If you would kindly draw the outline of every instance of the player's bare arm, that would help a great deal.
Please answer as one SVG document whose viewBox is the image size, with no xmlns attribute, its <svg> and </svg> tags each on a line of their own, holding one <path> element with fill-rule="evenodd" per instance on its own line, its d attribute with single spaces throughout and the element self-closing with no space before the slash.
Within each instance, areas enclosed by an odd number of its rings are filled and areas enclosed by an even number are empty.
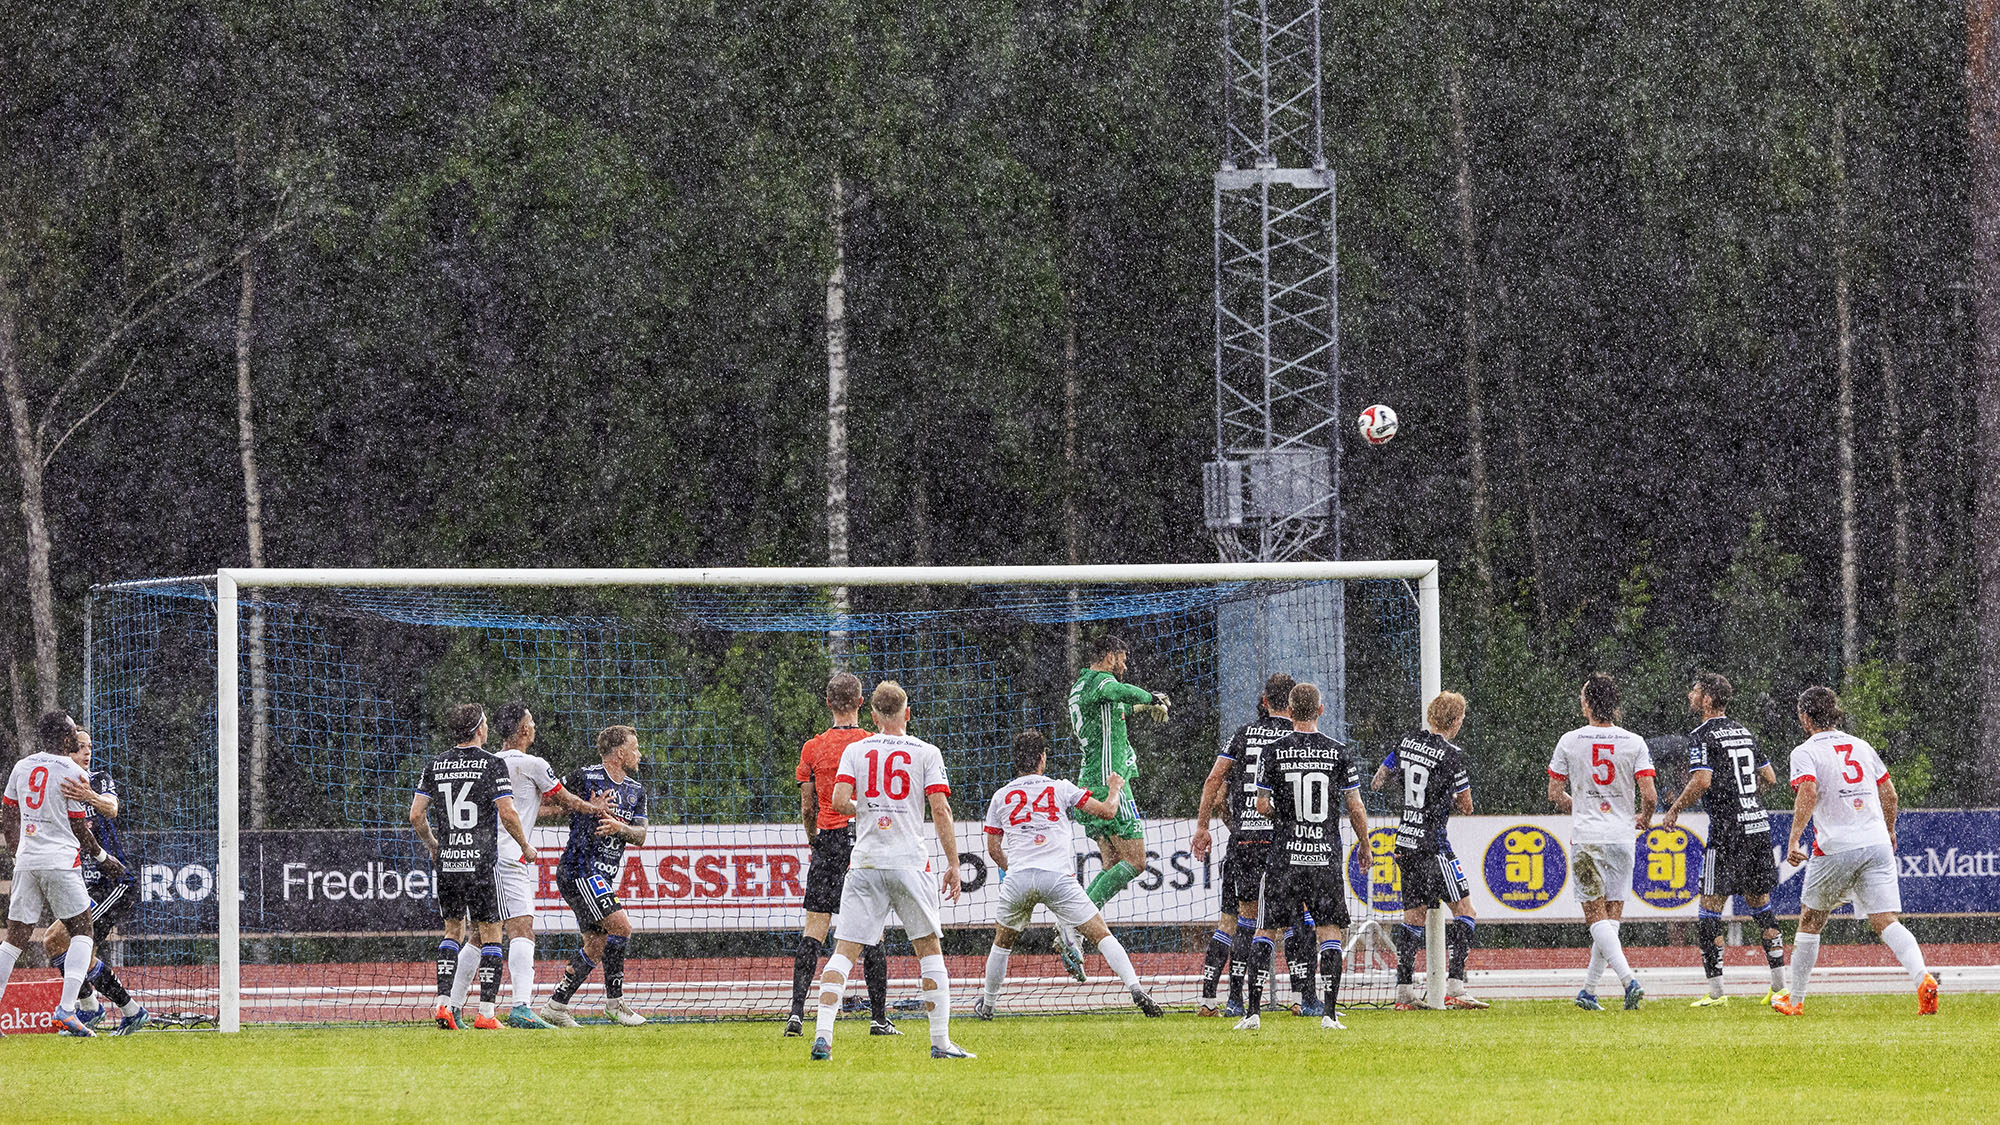
<svg viewBox="0 0 2000 1125">
<path fill-rule="evenodd" d="M 119 809 L 118 799 L 115 795 L 99 793 L 87 783 L 71 778 L 65 778 L 61 784 L 61 792 L 65 798 L 88 805 L 97 813 L 109 819 L 116 819 Z"/>
<path fill-rule="evenodd" d="M 1800 782 L 1796 791 L 1793 816 L 1787 851 L 1788 862 L 1795 866 L 1805 864 L 1810 857 L 1801 848 L 1802 833 L 1810 821 L 1817 804 L 1818 792 L 1816 780 L 1809 778 Z"/>
<path fill-rule="evenodd" d="M 92 857 L 105 875 L 113 879 L 122 878 L 126 871 L 125 866 L 105 850 L 98 840 L 87 818 L 74 820 L 73 826 L 81 848 L 81 854 Z"/>
<path fill-rule="evenodd" d="M 643 844 L 645 840 L 645 826 L 641 823 L 629 824 L 614 817 L 604 816 L 593 834 L 600 836 L 618 835 L 628 844 Z"/>
<path fill-rule="evenodd" d="M 1688 782 L 1682 791 L 1664 812 L 1661 822 L 1663 828 L 1671 829 L 1675 827 L 1680 813 L 1695 806 L 1709 788 L 1712 780 L 1712 770 L 1705 767 L 1697 767 L 1690 770 Z"/>
<path fill-rule="evenodd" d="M 1571 813 L 1573 808 L 1573 802 L 1566 790 L 1566 778 L 1550 777 L 1548 784 L 1548 798 L 1560 813 Z"/>
<path fill-rule="evenodd" d="M 1355 831 L 1357 841 L 1366 841 L 1368 837 L 1367 815 L 1363 800 L 1358 789 L 1351 789 L 1346 791 L 1345 803 L 1351 825 Z"/>
<path fill-rule="evenodd" d="M 1640 805 L 1635 817 L 1635 827 L 1641 831 L 1651 828 L 1654 813 L 1657 806 L 1657 789 L 1654 777 L 1650 775 L 1643 775 L 1636 778 L 1640 801 Z"/>
<path fill-rule="evenodd" d="M 4 836 L 9 853 L 17 853 L 20 845 L 21 827 L 21 819 L 18 807 L 13 805 L 0 805 L 0 836 Z"/>
<path fill-rule="evenodd" d="M 409 819 L 417 836 L 434 859 L 438 852 L 438 841 L 429 824 L 426 814 L 430 800 L 428 794 L 418 793 L 413 799 L 409 812 Z"/>
<path fill-rule="evenodd" d="M 941 890 L 948 901 L 957 902 L 960 896 L 962 880 L 954 826 L 947 795 L 940 792 L 928 794 L 928 802 L 934 827 L 939 838 L 944 855 L 944 870 Z M 843 786 L 836 786 L 836 796 Z"/>
<path fill-rule="evenodd" d="M 1010 866 L 1005 853 L 1001 835 L 987 834 L 987 846 L 988 856 L 998 870 L 1005 872 Z"/>
<path fill-rule="evenodd" d="M 1384 764 L 1378 766 L 1371 778 L 1369 786 L 1371 791 L 1381 791 L 1387 783 L 1392 772 L 1385 762 Z"/>
<path fill-rule="evenodd" d="M 1218 757 L 1204 781 L 1198 807 L 1197 826 L 1191 842 L 1192 851 L 1196 859 L 1205 862 L 1208 858 L 1213 842 L 1209 824 L 1217 809 L 1230 764 L 1230 759 Z M 1091 811 L 1090 815 L 1109 818 L 1116 815 Z"/>
<path fill-rule="evenodd" d="M 1899 799 L 1892 779 L 1885 776 L 1878 786 L 1878 790 L 1884 821 L 1889 834 L 1891 851 L 1896 850 L 1897 840 L 1896 824 L 1899 806 Z"/>
<path fill-rule="evenodd" d="M 858 807 L 854 799 L 854 786 L 847 782 L 838 782 L 835 786 L 831 801 L 833 808 L 842 815 L 851 817 L 858 813 Z"/>
<path fill-rule="evenodd" d="M 815 840 L 818 832 L 816 809 L 817 802 L 816 783 L 810 778 L 800 785 L 800 819 L 809 842 Z"/>
<path fill-rule="evenodd" d="M 1076 807 L 1087 814 L 1104 819 L 1114 818 L 1119 812 L 1119 783 L 1123 779 L 1114 775 L 1114 782 L 1110 796 L 1102 800 L 1087 795 Z"/>
<path fill-rule="evenodd" d="M 502 825 L 521 848 L 523 861 L 533 862 L 538 858 L 538 854 L 530 842 L 525 829 L 514 806 L 511 796 L 503 796 L 495 799 L 494 804 Z"/>
<path fill-rule="evenodd" d="M 602 790 L 589 800 L 582 799 L 565 787 L 560 787 L 554 791 L 552 802 L 541 807 L 538 815 L 544 818 L 572 813 L 583 815 L 595 815 L 601 818 L 609 814 L 610 790 Z"/>
<path fill-rule="evenodd" d="M 1456 794 L 1454 801 L 1454 811 L 1460 815 L 1472 815 L 1474 811 L 1474 802 L 1471 790 L 1468 788 Z"/>
</svg>

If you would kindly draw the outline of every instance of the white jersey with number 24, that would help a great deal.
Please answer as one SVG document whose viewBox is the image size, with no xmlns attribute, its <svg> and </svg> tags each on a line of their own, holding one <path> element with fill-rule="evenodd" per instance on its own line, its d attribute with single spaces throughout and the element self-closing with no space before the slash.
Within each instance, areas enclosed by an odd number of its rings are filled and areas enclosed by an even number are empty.
<svg viewBox="0 0 2000 1125">
<path fill-rule="evenodd" d="M 984 823 L 985 833 L 1000 836 L 1012 872 L 1034 869 L 1070 873 L 1074 872 L 1073 824 L 1068 813 L 1092 794 L 1067 780 L 1027 774 L 1004 785 L 991 799 Z"/>
</svg>

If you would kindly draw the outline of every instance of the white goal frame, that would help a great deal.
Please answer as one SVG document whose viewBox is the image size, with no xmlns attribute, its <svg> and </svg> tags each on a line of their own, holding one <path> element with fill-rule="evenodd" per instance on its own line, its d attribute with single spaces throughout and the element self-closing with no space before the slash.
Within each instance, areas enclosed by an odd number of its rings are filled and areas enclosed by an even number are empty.
<svg viewBox="0 0 2000 1125">
<path fill-rule="evenodd" d="M 219 995 L 218 1029 L 227 1034 L 241 1031 L 241 928 L 238 895 L 229 891 L 240 886 L 238 595 L 245 588 L 358 587 L 531 587 L 698 586 L 724 587 L 1043 584 L 1062 585 L 1397 579 L 1415 583 L 1420 626 L 1420 711 L 1441 691 L 1439 564 L 1434 560 L 1394 561 L 1038 566 L 763 568 L 223 568 L 216 570 L 216 658 Z M 1428 920 L 1426 1005 L 1443 1008 L 1445 948 L 1442 912 L 1434 908 Z"/>
</svg>

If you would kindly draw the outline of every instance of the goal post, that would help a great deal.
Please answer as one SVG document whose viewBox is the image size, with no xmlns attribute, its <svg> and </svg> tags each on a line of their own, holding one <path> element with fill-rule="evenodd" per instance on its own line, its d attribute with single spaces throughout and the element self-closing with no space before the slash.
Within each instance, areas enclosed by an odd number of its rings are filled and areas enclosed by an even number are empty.
<svg viewBox="0 0 2000 1125">
<path fill-rule="evenodd" d="M 1245 563 L 1081 566 L 765 568 L 551 568 L 529 569 L 410 568 L 223 568 L 214 574 L 215 887 L 236 888 L 243 882 L 243 829 L 238 793 L 241 776 L 240 619 L 253 604 L 265 604 L 285 591 L 491 591 L 674 590 L 686 592 L 889 587 L 986 589 L 1029 587 L 1106 590 L 1228 587 L 1232 584 L 1370 583 L 1399 589 L 1414 618 L 1414 691 L 1396 698 L 1414 700 L 1416 712 L 1381 718 L 1400 727 L 1422 722 L 1422 710 L 1441 689 L 1441 641 L 1439 619 L 1439 567 L 1433 560 L 1405 561 Z M 245 1004 L 242 907 L 238 894 L 215 894 L 216 1024 L 225 1033 L 241 1029 Z M 1445 953 L 1442 914 L 1430 918 L 1425 1002 L 1431 1007 L 1443 1007 Z M 953 761 L 953 745 L 939 737 L 949 763 Z M 1115 620 L 1110 610 L 1089 620 Z M 986 793 L 966 797 L 983 803 Z"/>
</svg>

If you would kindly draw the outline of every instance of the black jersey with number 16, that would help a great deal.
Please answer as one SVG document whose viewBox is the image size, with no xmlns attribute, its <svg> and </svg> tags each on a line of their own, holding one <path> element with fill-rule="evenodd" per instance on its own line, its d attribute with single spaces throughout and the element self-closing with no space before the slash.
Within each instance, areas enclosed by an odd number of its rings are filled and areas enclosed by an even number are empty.
<svg viewBox="0 0 2000 1125">
<path fill-rule="evenodd" d="M 1339 864 L 1341 847 L 1341 825 L 1345 807 L 1345 792 L 1360 789 L 1359 768 L 1348 746 L 1320 732 L 1296 732 L 1265 747 L 1260 765 L 1259 788 L 1269 792 L 1273 808 L 1274 840 L 1270 866 L 1319 867 Z"/>
<path fill-rule="evenodd" d="M 499 818 L 495 803 L 499 797 L 512 797 L 510 776 L 504 760 L 476 746 L 461 746 L 442 753 L 428 763 L 417 791 L 428 796 L 443 823 L 437 863 L 439 873 L 457 875 L 491 872 L 498 859 Z"/>
<path fill-rule="evenodd" d="M 1447 825 L 1456 795 L 1471 788 L 1463 750 L 1445 738 L 1426 729 L 1405 735 L 1383 763 L 1399 780 L 1401 818 L 1394 845 L 1399 849 L 1438 852 L 1448 844 Z"/>
</svg>

